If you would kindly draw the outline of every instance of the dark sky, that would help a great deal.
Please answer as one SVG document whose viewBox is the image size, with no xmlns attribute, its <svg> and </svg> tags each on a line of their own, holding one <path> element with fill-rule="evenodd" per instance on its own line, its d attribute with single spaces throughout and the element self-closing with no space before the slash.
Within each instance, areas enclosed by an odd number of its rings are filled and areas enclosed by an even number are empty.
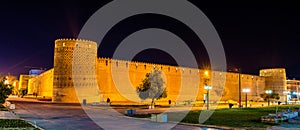
<svg viewBox="0 0 300 130">
<path fill-rule="evenodd" d="M 199 0 L 190 1 L 198 6 L 207 16 L 211 21 L 220 35 L 225 50 L 228 66 L 242 68 L 243 73 L 258 74 L 259 69 L 263 68 L 280 67 L 286 68 L 288 78 L 295 78 L 300 79 L 300 63 L 298 55 L 298 49 L 300 38 L 300 11 L 299 4 L 295 2 L 278 2 L 268 1 L 263 3 L 259 1 L 255 2 L 237 2 L 233 1 L 229 2 L 223 1 L 199 2 Z M 92 14 L 109 1 L 108 0 L 58 1 L 55 0 L 38 2 L 34 1 L 19 2 L 15 0 L 0 2 L 0 41 L 1 45 L 0 58 L 0 72 L 4 74 L 10 73 L 16 75 L 23 73 L 27 73 L 29 69 L 23 66 L 43 67 L 48 69 L 53 67 L 53 54 L 54 40 L 60 38 L 77 37 L 80 30 L 84 24 Z M 200 68 L 209 62 L 207 56 L 204 46 L 197 44 L 202 41 L 188 28 L 184 24 L 169 17 L 151 14 L 145 14 L 131 17 L 118 24 L 107 34 L 98 50 L 100 57 L 111 57 L 114 50 L 120 41 L 133 32 L 141 29 L 154 27 L 166 29 L 180 36 L 192 49 L 198 61 L 199 67 Z M 137 55 L 134 60 L 160 63 L 176 65 L 173 59 L 167 54 L 158 50 L 145 50 Z"/>
</svg>

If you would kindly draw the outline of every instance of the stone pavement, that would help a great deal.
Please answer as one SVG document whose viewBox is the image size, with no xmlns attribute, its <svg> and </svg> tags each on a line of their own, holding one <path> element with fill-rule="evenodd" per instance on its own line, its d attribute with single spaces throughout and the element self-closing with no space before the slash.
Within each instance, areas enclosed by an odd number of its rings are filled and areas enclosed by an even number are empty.
<svg viewBox="0 0 300 130">
<path fill-rule="evenodd" d="M 144 129 L 148 130 L 151 129 L 155 129 L 190 130 L 201 130 L 200 126 L 192 125 L 185 124 L 185 125 L 173 123 L 160 123 L 152 122 L 148 119 L 138 119 L 125 116 L 121 114 L 125 109 L 120 109 L 116 110 L 106 106 L 94 106 L 88 105 L 83 107 L 79 104 L 70 104 L 56 103 L 36 101 L 29 99 L 13 98 L 8 99 L 17 106 L 15 110 L 14 110 L 17 114 L 17 116 L 39 126 L 47 130 L 79 130 L 77 129 L 85 130 L 108 129 L 118 129 L 127 130 Z M 165 111 L 165 108 L 157 108 L 154 110 L 144 109 L 139 110 L 138 113 L 148 113 L 152 111 L 159 112 Z M 275 127 L 268 128 L 268 130 L 275 130 L 284 129 L 287 127 L 273 126 Z M 12 118 L 16 118 L 16 116 L 6 113 L 4 117 Z M 208 128 L 201 128 L 204 129 L 209 129 L 213 130 L 214 129 Z M 181 111 L 179 109 L 175 111 Z M 228 129 L 225 126 L 224 129 Z M 0 116 L 1 119 L 1 113 Z"/>
<path fill-rule="evenodd" d="M 0 111 L 0 119 L 16 119 L 17 118 L 15 114 L 9 111 Z"/>
<path fill-rule="evenodd" d="M 177 126 L 177 124 L 173 123 L 162 123 L 152 122 L 148 119 L 138 119 L 125 116 L 108 107 L 98 107 L 84 106 L 85 111 L 93 121 L 103 128 L 105 129 L 109 129 L 116 130 L 114 129 L 131 130 L 140 130 L 142 129 L 149 130 L 153 129 L 158 130 L 164 130 L 171 129 L 175 127 L 174 129 L 192 129 L 196 130 L 198 129 L 200 130 L 200 127 L 188 126 L 181 125 Z"/>
<path fill-rule="evenodd" d="M 101 128 L 88 118 L 80 106 L 73 105 L 51 104 L 40 103 L 20 102 L 14 102 L 16 105 L 16 109 L 14 110 L 21 119 L 24 119 L 45 129 L 48 130 L 48 129 L 63 130 L 70 129 L 68 130 L 87 129 L 101 129 Z"/>
<path fill-rule="evenodd" d="M 78 104 L 71 104 L 49 103 L 38 102 L 26 101 L 22 101 L 22 99 L 8 99 L 17 106 L 16 107 L 15 111 L 20 118 L 29 121 L 33 124 L 35 124 L 47 130 L 79 130 L 77 129 L 85 130 L 108 129 L 120 129 L 124 130 L 147 129 L 145 130 L 154 129 L 162 129 L 187 130 L 201 130 L 200 126 L 179 125 L 172 123 L 162 123 L 150 122 L 148 119 L 144 120 L 132 118 L 123 115 L 117 112 L 113 109 L 108 107 L 92 106 L 87 106 L 83 108 Z M 82 110 L 85 109 L 86 111 Z"/>
</svg>

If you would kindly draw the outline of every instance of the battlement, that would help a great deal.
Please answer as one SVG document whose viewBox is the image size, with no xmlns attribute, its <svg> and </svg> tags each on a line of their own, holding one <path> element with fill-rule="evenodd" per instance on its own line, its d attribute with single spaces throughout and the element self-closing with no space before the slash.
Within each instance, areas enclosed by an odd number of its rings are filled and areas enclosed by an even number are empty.
<svg viewBox="0 0 300 130">
<path fill-rule="evenodd" d="M 55 43 L 57 42 L 68 41 L 74 41 L 83 42 L 87 42 L 97 44 L 96 42 L 89 40 L 82 39 L 68 38 L 60 38 L 62 39 L 57 39 L 56 38 Z"/>
<path fill-rule="evenodd" d="M 80 39 L 58 39 L 56 40 L 55 41 L 55 48 L 64 48 L 68 47 L 71 49 L 68 51 L 73 51 L 75 50 L 74 47 L 87 48 L 91 48 L 96 50 L 97 46 L 97 43 L 93 41 Z"/>
<path fill-rule="evenodd" d="M 133 61 L 125 60 L 113 59 L 105 57 L 99 57 L 97 62 L 101 67 L 106 66 L 109 68 L 113 65 L 117 66 L 121 68 L 129 68 L 134 67 L 138 70 L 144 70 L 149 71 L 149 67 L 151 70 L 155 68 L 162 70 L 165 72 L 169 72 L 171 73 L 178 72 L 182 72 L 182 74 L 204 74 L 204 70 L 205 71 L 207 70 L 202 69 L 186 67 L 176 66 L 160 64 L 144 62 Z M 211 74 L 209 75 L 213 77 L 216 76 L 226 76 L 226 78 L 238 78 L 239 74 L 238 73 L 222 71 L 218 71 L 208 70 Z M 240 74 L 241 78 L 246 80 L 249 79 L 256 80 L 260 80 L 264 81 L 265 79 L 266 78 L 257 75 L 245 74 Z M 184 72 L 189 72 L 187 73 Z"/>
<path fill-rule="evenodd" d="M 124 69 L 129 68 L 130 70 L 139 71 L 145 71 L 149 72 L 152 70 L 156 68 L 161 70 L 165 73 L 172 73 L 176 74 L 178 71 L 178 75 L 181 71 L 182 74 L 197 74 L 199 73 L 199 69 L 197 68 L 193 68 L 176 66 L 166 65 L 153 63 L 141 62 L 136 61 L 120 60 L 113 59 L 109 58 L 101 57 L 97 60 L 98 65 L 101 66 L 102 69 L 110 69 L 111 67 L 124 68 Z M 189 73 L 184 73 L 187 72 Z"/>
</svg>

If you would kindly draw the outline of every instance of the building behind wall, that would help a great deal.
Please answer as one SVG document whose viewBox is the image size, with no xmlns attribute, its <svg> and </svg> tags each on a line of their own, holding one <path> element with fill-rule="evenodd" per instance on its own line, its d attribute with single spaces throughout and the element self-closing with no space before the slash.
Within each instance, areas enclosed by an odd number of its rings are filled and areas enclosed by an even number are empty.
<svg viewBox="0 0 300 130">
<path fill-rule="evenodd" d="M 296 80 L 295 79 L 291 80 L 287 80 L 287 92 L 289 93 L 286 93 L 288 100 L 297 100 L 295 101 L 299 100 L 300 95 L 299 91 L 300 93 L 299 89 L 300 91 L 300 80 Z"/>
<path fill-rule="evenodd" d="M 29 71 L 29 75 L 31 75 L 35 76 L 39 75 L 45 71 L 42 69 L 32 69 Z"/>
</svg>

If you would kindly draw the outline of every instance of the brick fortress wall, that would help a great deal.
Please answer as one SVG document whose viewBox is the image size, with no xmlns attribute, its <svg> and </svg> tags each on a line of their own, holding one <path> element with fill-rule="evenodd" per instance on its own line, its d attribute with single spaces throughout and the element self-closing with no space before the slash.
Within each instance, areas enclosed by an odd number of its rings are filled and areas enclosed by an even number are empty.
<svg viewBox="0 0 300 130">
<path fill-rule="evenodd" d="M 52 99 L 55 102 L 82 102 L 84 98 L 88 102 L 94 102 L 105 101 L 108 97 L 113 102 L 141 103 L 142 102 L 138 97 L 134 89 L 140 84 L 145 77 L 146 73 L 150 72 L 154 69 L 158 69 L 162 70 L 165 79 L 168 97 L 160 100 L 160 101 L 164 102 L 169 100 L 173 101 L 177 100 L 182 101 L 194 99 L 192 95 L 197 94 L 195 101 L 203 101 L 207 92 L 204 88 L 204 84 L 212 86 L 212 90 L 210 90 L 210 100 L 215 101 L 219 100 L 220 96 L 222 101 L 232 100 L 237 101 L 239 100 L 239 79 L 241 89 L 246 88 L 250 88 L 250 93 L 248 93 L 248 100 L 257 100 L 270 84 L 276 80 L 276 84 L 281 84 L 283 86 L 273 85 L 273 89 L 276 91 L 282 90 L 287 87 L 284 86 L 285 82 L 282 78 L 285 74 L 285 70 L 279 69 L 274 69 L 271 71 L 277 72 L 270 75 L 262 74 L 262 72 L 267 72 L 267 70 L 261 71 L 260 76 L 227 72 L 214 71 L 174 66 L 165 65 L 131 61 L 117 60 L 106 58 L 97 58 L 97 44 L 94 42 L 86 40 L 68 39 L 59 39 L 55 41 L 54 59 L 53 80 L 53 86 L 49 86 L 41 85 L 44 87 L 52 87 L 53 92 Z M 49 95 L 49 92 L 40 92 L 40 96 Z M 243 102 L 245 99 L 245 93 L 241 93 Z M 40 88 L 39 91 L 49 90 L 50 89 Z M 45 80 L 36 80 L 40 82 L 50 82 Z M 128 74 L 129 79 L 125 78 Z"/>
</svg>

